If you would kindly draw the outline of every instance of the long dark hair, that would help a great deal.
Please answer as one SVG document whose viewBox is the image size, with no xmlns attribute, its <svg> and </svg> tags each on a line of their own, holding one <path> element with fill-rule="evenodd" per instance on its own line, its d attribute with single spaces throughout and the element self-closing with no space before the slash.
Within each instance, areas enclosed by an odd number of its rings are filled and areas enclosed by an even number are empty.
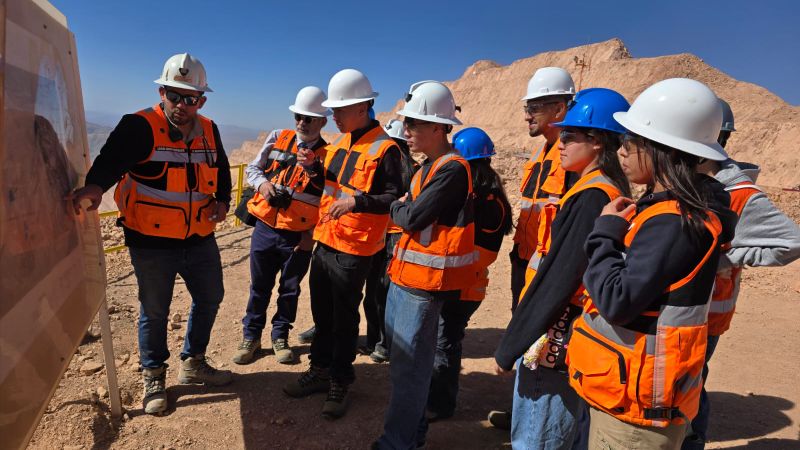
<svg viewBox="0 0 800 450">
<path fill-rule="evenodd" d="M 484 199 L 493 194 L 500 202 L 506 212 L 503 218 L 503 222 L 498 230 L 503 235 L 509 234 L 513 226 L 511 214 L 511 206 L 504 189 L 502 179 L 492 167 L 490 158 L 481 158 L 470 160 L 469 162 L 473 180 L 473 191 L 477 198 Z"/>
<path fill-rule="evenodd" d="M 599 155 L 598 165 L 602 173 L 619 189 L 623 196 L 628 197 L 632 196 L 629 181 L 622 170 L 617 153 L 622 143 L 622 137 L 620 134 L 605 130 L 595 129 L 590 132 L 601 144 L 602 149 Z"/>
<path fill-rule="evenodd" d="M 647 139 L 643 139 L 645 151 L 649 154 L 652 165 L 653 183 L 648 184 L 645 196 L 652 193 L 656 182 L 662 185 L 679 203 L 683 228 L 688 228 L 692 238 L 699 239 L 706 229 L 704 223 L 709 217 L 707 211 L 712 210 L 711 205 L 713 194 L 709 186 L 701 180 L 703 176 L 696 171 L 700 161 L 699 157 Z M 641 154 L 637 158 L 641 165 Z"/>
</svg>

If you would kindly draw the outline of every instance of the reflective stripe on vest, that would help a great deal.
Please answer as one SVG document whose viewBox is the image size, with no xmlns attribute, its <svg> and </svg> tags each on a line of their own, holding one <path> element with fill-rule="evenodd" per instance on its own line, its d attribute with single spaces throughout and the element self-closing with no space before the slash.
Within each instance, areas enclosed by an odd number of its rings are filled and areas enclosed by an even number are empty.
<svg viewBox="0 0 800 450">
<path fill-rule="evenodd" d="M 705 226 L 712 237 L 712 242 L 701 260 L 689 274 L 672 284 L 658 297 L 653 300 L 659 309 L 646 311 L 623 326 L 610 324 L 599 312 L 591 299 L 587 299 L 583 313 L 574 325 L 574 332 L 567 351 L 571 386 L 591 405 L 623 421 L 645 426 L 665 427 L 685 414 L 690 421 L 697 412 L 705 355 L 707 314 L 710 307 L 705 290 L 711 286 L 698 285 L 699 280 L 707 280 L 712 257 L 718 250 L 718 240 L 722 227 L 718 218 L 711 212 Z M 676 201 L 663 201 L 646 208 L 635 217 L 625 239 L 625 246 L 630 246 L 637 232 L 648 219 L 663 214 L 680 214 Z M 705 274 L 698 279 L 701 270 Z"/>
</svg>

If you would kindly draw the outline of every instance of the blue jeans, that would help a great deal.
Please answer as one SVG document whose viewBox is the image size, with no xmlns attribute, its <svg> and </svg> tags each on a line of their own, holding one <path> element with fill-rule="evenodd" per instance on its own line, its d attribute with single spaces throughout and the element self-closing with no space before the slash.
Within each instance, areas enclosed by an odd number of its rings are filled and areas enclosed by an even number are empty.
<svg viewBox="0 0 800 450">
<path fill-rule="evenodd" d="M 246 314 L 242 320 L 244 338 L 248 340 L 260 340 L 262 332 L 266 324 L 266 313 L 277 274 L 280 272 L 277 301 L 277 310 L 271 319 L 272 326 L 271 339 L 287 339 L 296 317 L 298 298 L 300 294 L 300 283 L 308 270 L 311 258 L 311 251 L 294 251 L 295 246 L 300 242 L 301 232 L 275 229 L 258 220 L 251 236 L 250 263 L 251 280 L 250 295 L 246 310 Z"/>
<path fill-rule="evenodd" d="M 707 379 L 709 369 L 708 364 L 714 352 L 719 340 L 719 336 L 713 336 L 709 335 L 707 341 L 707 348 L 705 358 L 705 364 L 703 370 L 703 377 L 704 385 L 701 392 L 698 412 L 695 418 L 691 421 L 692 434 L 686 437 L 682 445 L 683 450 L 703 449 L 707 438 L 707 434 L 710 412 L 710 403 L 707 392 L 705 388 L 705 382 Z"/>
<path fill-rule="evenodd" d="M 581 444 L 580 437 L 588 431 L 588 426 L 586 430 L 578 429 L 588 425 L 588 417 L 587 405 L 569 385 L 568 374 L 542 366 L 533 371 L 521 365 L 521 358 L 517 364 L 513 403 L 511 430 L 512 449 L 567 449 L 578 448 L 586 443 Z"/>
<path fill-rule="evenodd" d="M 390 369 L 390 379 L 392 386 L 391 398 L 385 415 L 384 431 L 378 442 L 379 448 L 400 450 L 413 449 L 425 441 L 428 424 L 424 415 L 435 354 L 438 321 L 444 301 L 434 293 L 420 291 L 410 292 L 391 282 L 387 296 L 386 323 L 387 339 L 391 350 Z"/>
<path fill-rule="evenodd" d="M 192 301 L 181 359 L 205 353 L 218 309 L 224 295 L 222 270 L 219 249 L 213 236 L 196 244 L 183 248 L 130 248 L 130 256 L 139 287 L 138 297 L 140 302 L 139 339 L 140 363 L 143 368 L 157 368 L 162 366 L 169 357 L 167 342 L 167 325 L 176 275 L 180 275 L 184 280 Z"/>
<path fill-rule="evenodd" d="M 459 376 L 461 368 L 462 352 L 462 343 L 469 320 L 480 305 L 481 301 L 446 301 L 443 305 L 439 320 L 437 342 L 433 371 L 427 405 L 427 409 L 444 417 L 452 416 L 455 412 L 457 396 L 459 388 Z"/>
</svg>

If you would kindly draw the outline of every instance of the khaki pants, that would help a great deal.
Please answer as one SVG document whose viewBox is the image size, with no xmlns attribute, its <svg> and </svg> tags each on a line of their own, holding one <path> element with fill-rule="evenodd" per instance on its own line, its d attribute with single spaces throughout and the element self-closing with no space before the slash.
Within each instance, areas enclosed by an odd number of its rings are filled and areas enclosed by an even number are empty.
<svg viewBox="0 0 800 450">
<path fill-rule="evenodd" d="M 612 416 L 592 407 L 590 411 L 590 424 L 588 446 L 589 450 L 648 450 L 652 449 L 665 450 L 680 449 L 686 432 L 687 424 L 674 424 L 664 428 L 640 426 L 621 421 Z"/>
</svg>

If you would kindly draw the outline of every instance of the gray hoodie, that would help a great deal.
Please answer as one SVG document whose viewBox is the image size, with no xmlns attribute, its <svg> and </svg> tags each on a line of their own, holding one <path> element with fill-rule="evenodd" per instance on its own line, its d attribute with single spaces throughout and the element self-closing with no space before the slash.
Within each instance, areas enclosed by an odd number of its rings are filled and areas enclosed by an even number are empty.
<svg viewBox="0 0 800 450">
<path fill-rule="evenodd" d="M 720 262 L 721 268 L 727 264 L 735 266 L 782 266 L 800 258 L 800 227 L 776 207 L 762 191 L 751 196 L 745 205 L 735 229 L 735 235 L 731 243 L 731 248 Z M 729 159 L 721 163 L 721 169 L 714 177 L 728 188 L 743 182 L 754 184 L 761 170 L 758 166 Z"/>
</svg>

